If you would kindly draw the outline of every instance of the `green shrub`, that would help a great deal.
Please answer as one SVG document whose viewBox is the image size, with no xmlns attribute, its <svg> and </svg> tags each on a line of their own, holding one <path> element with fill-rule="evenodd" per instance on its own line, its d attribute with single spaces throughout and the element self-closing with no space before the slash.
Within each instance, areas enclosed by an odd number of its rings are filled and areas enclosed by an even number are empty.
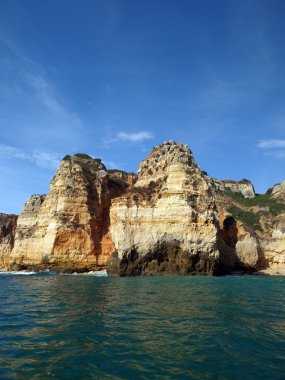
<svg viewBox="0 0 285 380">
<path fill-rule="evenodd" d="M 248 211 L 245 211 L 235 206 L 232 206 L 228 208 L 227 211 L 231 213 L 231 215 L 245 224 L 252 227 L 255 231 L 256 230 L 262 231 L 262 228 L 259 223 L 259 219 L 256 213 Z"/>
<path fill-rule="evenodd" d="M 77 153 L 73 155 L 76 157 L 86 159 L 92 159 L 92 157 L 86 154 L 82 153 Z"/>
<path fill-rule="evenodd" d="M 244 198 L 241 194 L 237 192 L 233 192 L 229 190 L 225 190 L 225 194 L 242 205 L 248 207 L 258 206 L 261 207 L 268 207 L 270 213 L 274 216 L 278 215 L 283 212 L 285 212 L 285 204 L 277 201 L 276 199 L 272 198 L 271 194 L 258 194 L 253 198 Z"/>
<path fill-rule="evenodd" d="M 69 160 L 71 157 L 70 155 L 65 155 L 62 160 L 65 161 Z"/>
</svg>

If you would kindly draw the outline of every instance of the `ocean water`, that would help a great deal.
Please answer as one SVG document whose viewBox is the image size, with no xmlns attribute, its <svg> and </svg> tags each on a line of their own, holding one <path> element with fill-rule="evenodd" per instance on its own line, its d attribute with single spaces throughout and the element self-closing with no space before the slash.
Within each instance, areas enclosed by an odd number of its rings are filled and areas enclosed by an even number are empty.
<svg viewBox="0 0 285 380">
<path fill-rule="evenodd" d="M 181 277 L 177 276 L 159 277 L 115 278 L 103 277 L 42 274 L 35 275 L 31 273 L 26 275 L 0 274 L 0 379 L 204 379 L 285 379 L 285 277 L 245 276 L 205 277 Z"/>
</svg>

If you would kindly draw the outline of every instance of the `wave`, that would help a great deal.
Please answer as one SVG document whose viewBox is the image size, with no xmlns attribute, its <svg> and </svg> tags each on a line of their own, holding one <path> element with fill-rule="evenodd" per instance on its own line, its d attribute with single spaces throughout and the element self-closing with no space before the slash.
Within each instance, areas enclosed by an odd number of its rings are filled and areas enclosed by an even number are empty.
<svg viewBox="0 0 285 380">
<path fill-rule="evenodd" d="M 108 277 L 107 271 L 104 268 L 103 270 L 96 271 L 92 271 L 81 273 L 79 273 L 75 272 L 71 274 L 73 275 L 80 275 L 89 276 L 104 277 Z"/>
<path fill-rule="evenodd" d="M 52 273 L 48 270 L 42 271 L 31 271 L 24 270 L 20 271 L 0 271 L 0 275 L 27 275 L 25 276 L 34 275 L 39 275 L 50 274 Z"/>
<path fill-rule="evenodd" d="M 33 275 L 38 274 L 38 272 L 30 271 L 6 271 L 4 272 L 0 272 L 1 275 Z"/>
<path fill-rule="evenodd" d="M 62 275 L 67 275 L 86 276 L 104 277 L 108 277 L 107 271 L 104 269 L 102 270 L 96 271 L 92 271 L 81 273 L 75 272 L 71 274 L 62 273 L 58 273 L 52 272 L 48 270 L 40 271 L 29 271 L 25 270 L 19 271 L 0 271 L 0 275 L 24 275 L 28 276 L 35 275 L 39 276 L 48 275 L 57 275 L 55 274 Z"/>
</svg>

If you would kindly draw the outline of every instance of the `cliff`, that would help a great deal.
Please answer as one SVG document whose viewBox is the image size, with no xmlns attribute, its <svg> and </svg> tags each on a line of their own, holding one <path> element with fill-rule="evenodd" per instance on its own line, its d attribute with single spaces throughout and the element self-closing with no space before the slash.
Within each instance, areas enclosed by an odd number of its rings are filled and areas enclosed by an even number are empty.
<svg viewBox="0 0 285 380">
<path fill-rule="evenodd" d="M 17 217 L 16 215 L 12 215 L 4 214 L 0 213 L 0 269 L 3 268 L 7 268 L 9 265 L 10 254 L 13 248 L 14 244 L 15 233 L 17 222 Z"/>
<path fill-rule="evenodd" d="M 110 212 L 111 228 L 111 233 L 116 250 L 117 261 L 113 260 L 111 269 L 119 270 L 120 275 L 141 274 L 179 273 L 177 274 L 204 273 L 213 274 L 216 270 L 219 254 L 217 247 L 218 222 L 210 182 L 201 172 L 194 160 L 191 152 L 187 146 L 174 143 L 166 143 L 155 148 L 147 158 L 141 163 L 138 173 L 138 179 L 132 190 L 125 195 L 112 200 Z"/>
<path fill-rule="evenodd" d="M 270 189 L 269 193 L 275 198 L 283 200 L 285 199 L 285 181 L 284 181 L 280 184 L 275 185 L 272 189 Z"/>
<path fill-rule="evenodd" d="M 81 154 L 71 157 L 67 156 L 62 162 L 50 185 L 50 191 L 46 196 L 34 195 L 27 202 L 18 220 L 14 248 L 10 255 L 10 263 L 12 267 L 24 268 L 33 266 L 39 268 L 51 268 L 65 271 L 94 269 L 106 264 L 109 257 L 114 250 L 114 246 L 109 233 L 109 210 L 111 199 L 121 194 L 128 185 L 123 179 L 118 179 L 110 175 L 100 160 Z"/>
<path fill-rule="evenodd" d="M 255 191 L 253 186 L 251 182 L 245 179 L 240 181 L 225 180 L 221 180 L 213 179 L 213 186 L 217 189 L 218 189 L 222 191 L 226 191 L 228 190 L 234 192 L 240 193 L 243 197 L 247 198 L 251 198 L 255 197 Z"/>
<path fill-rule="evenodd" d="M 285 268 L 285 200 L 284 183 L 275 186 L 270 194 L 256 195 L 250 181 L 221 181 L 213 179 L 200 169 L 187 145 L 167 142 L 154 148 L 147 158 L 141 162 L 137 175 L 117 170 L 107 170 L 100 159 L 95 159 L 83 154 L 64 157 L 52 181 L 47 195 L 33 195 L 26 203 L 19 217 L 0 214 L 0 268 L 21 269 L 49 269 L 68 272 L 94 270 L 107 267 L 109 274 L 130 275 L 181 274 L 221 274 L 236 270 L 249 272 L 267 268 L 271 271 L 282 272 Z M 231 225 L 224 224 L 229 220 Z"/>
<path fill-rule="evenodd" d="M 277 273 L 285 271 L 285 197 L 279 196 L 278 200 L 273 194 L 256 195 L 255 197 L 247 199 L 238 193 L 230 191 L 222 192 L 217 190 L 215 198 L 217 207 L 222 214 L 221 220 L 227 215 L 231 215 L 237 220 L 238 226 L 238 240 L 235 249 L 236 261 L 237 267 L 240 263 L 245 267 L 257 270 L 268 268 L 273 272 Z"/>
</svg>

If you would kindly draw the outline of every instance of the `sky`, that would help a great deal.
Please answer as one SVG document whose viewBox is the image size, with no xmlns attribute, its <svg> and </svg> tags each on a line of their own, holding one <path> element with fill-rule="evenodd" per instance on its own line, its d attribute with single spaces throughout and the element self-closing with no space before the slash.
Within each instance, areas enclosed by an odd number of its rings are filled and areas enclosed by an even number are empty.
<svg viewBox="0 0 285 380">
<path fill-rule="evenodd" d="M 140 163 L 157 144 L 170 140 L 189 145 L 199 166 L 214 178 L 239 180 L 245 178 L 252 181 L 257 193 L 264 193 L 268 188 L 285 179 L 285 0 L 59 0 L 1 0 L 0 5 L 0 212 L 18 214 L 31 194 L 45 194 L 61 160 L 65 154 L 85 153 L 102 160 L 106 167 L 136 172 Z"/>
</svg>

